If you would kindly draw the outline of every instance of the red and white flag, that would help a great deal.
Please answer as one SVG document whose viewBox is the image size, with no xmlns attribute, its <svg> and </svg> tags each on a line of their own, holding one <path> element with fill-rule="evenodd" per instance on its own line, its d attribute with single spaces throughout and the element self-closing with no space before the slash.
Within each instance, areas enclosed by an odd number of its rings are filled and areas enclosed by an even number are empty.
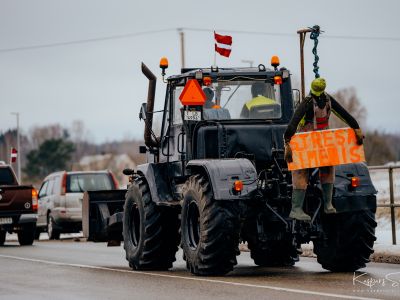
<svg viewBox="0 0 400 300">
<path fill-rule="evenodd" d="M 215 51 L 221 55 L 227 57 L 229 57 L 231 53 L 232 37 L 230 36 L 217 34 L 214 30 L 214 37 L 216 42 L 215 45 Z"/>
<path fill-rule="evenodd" d="M 13 148 L 11 148 L 11 150 L 10 159 L 11 163 L 15 163 L 18 155 L 18 153 L 17 149 Z"/>
</svg>

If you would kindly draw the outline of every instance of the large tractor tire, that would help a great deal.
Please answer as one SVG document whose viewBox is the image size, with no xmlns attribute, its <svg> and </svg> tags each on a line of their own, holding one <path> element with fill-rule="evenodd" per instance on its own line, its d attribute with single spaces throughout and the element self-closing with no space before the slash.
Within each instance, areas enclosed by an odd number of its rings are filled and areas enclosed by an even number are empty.
<svg viewBox="0 0 400 300">
<path fill-rule="evenodd" d="M 183 200 L 181 220 L 181 244 L 188 269 L 195 275 L 222 275 L 232 270 L 233 266 L 237 264 L 236 257 L 238 253 L 239 236 L 240 228 L 238 203 L 230 201 L 217 201 L 213 200 L 210 184 L 206 178 L 196 175 L 189 178 L 183 188 Z"/>
<path fill-rule="evenodd" d="M 377 225 L 375 218 L 374 212 L 370 210 L 351 212 L 325 216 L 322 223 L 326 238 L 322 240 L 314 241 L 314 251 L 317 256 L 317 259 L 324 269 L 336 272 L 352 272 L 364 267 L 369 260 L 370 255 L 374 252 L 373 245 L 376 239 L 375 234 L 375 229 Z"/>
<path fill-rule="evenodd" d="M 251 257 L 256 265 L 264 267 L 270 267 L 293 266 L 298 260 L 298 255 L 297 251 L 295 247 L 292 243 L 292 239 L 289 237 L 278 240 L 261 241 L 258 237 L 257 228 L 256 222 L 246 222 L 242 230 L 244 234 L 244 238 L 247 242 Z"/>
<path fill-rule="evenodd" d="M 166 270 L 172 267 L 179 244 L 179 223 L 178 212 L 170 208 L 157 206 L 152 200 L 148 186 L 144 179 L 138 179 L 135 183 L 130 186 L 127 192 L 124 208 L 123 235 L 124 239 L 124 248 L 126 253 L 126 257 L 130 267 L 136 270 Z"/>
<path fill-rule="evenodd" d="M 6 236 L 7 232 L 2 230 L 0 230 L 0 246 L 3 246 L 5 242 L 6 238 Z"/>
<path fill-rule="evenodd" d="M 18 238 L 18 241 L 21 246 L 32 245 L 34 241 L 35 235 L 36 224 L 34 223 L 30 224 L 25 224 L 20 232 L 19 230 L 17 234 Z"/>
</svg>

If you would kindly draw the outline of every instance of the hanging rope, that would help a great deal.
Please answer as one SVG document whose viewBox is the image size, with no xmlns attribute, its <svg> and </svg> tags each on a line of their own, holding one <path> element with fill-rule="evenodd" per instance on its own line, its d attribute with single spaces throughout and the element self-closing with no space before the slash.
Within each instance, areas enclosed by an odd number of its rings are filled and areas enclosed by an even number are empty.
<svg viewBox="0 0 400 300">
<path fill-rule="evenodd" d="M 317 53 L 318 39 L 320 32 L 321 34 L 320 27 L 317 25 L 315 25 L 311 28 L 310 28 L 312 31 L 310 35 L 310 39 L 314 40 L 314 46 L 312 50 L 312 52 L 314 55 L 314 60 L 313 67 L 314 65 L 313 71 L 315 74 L 315 78 L 319 78 L 320 77 L 319 73 L 319 69 L 318 65 L 319 57 Z"/>
</svg>

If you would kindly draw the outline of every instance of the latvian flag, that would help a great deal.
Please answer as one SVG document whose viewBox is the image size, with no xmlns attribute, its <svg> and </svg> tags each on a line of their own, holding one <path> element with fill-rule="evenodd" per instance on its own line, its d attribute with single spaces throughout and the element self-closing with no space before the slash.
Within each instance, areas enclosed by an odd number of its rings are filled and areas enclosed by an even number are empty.
<svg viewBox="0 0 400 300">
<path fill-rule="evenodd" d="M 227 57 L 229 57 L 231 53 L 232 37 L 230 36 L 218 35 L 214 30 L 214 35 L 216 43 L 215 44 L 215 51 L 219 53 L 221 55 Z"/>
<path fill-rule="evenodd" d="M 10 159 L 11 163 L 15 163 L 18 155 L 18 153 L 17 149 L 13 148 L 11 148 Z"/>
</svg>

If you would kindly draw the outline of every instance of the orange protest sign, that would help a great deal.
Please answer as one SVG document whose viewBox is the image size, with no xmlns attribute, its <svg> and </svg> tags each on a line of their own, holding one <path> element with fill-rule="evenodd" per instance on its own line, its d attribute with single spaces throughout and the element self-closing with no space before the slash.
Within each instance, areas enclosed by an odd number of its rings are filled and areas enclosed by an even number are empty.
<svg viewBox="0 0 400 300">
<path fill-rule="evenodd" d="M 206 96 L 197 80 L 195 79 L 192 79 L 188 80 L 179 98 L 183 106 L 184 105 L 204 105 L 206 98 Z"/>
<path fill-rule="evenodd" d="M 293 136 L 290 142 L 290 144 L 293 154 L 293 162 L 288 164 L 289 170 L 293 170 L 326 166 L 330 166 L 361 162 L 365 161 L 364 149 L 362 145 L 357 145 L 354 130 L 350 128 L 342 128 L 340 129 L 334 129 L 308 132 L 298 133 Z"/>
</svg>

